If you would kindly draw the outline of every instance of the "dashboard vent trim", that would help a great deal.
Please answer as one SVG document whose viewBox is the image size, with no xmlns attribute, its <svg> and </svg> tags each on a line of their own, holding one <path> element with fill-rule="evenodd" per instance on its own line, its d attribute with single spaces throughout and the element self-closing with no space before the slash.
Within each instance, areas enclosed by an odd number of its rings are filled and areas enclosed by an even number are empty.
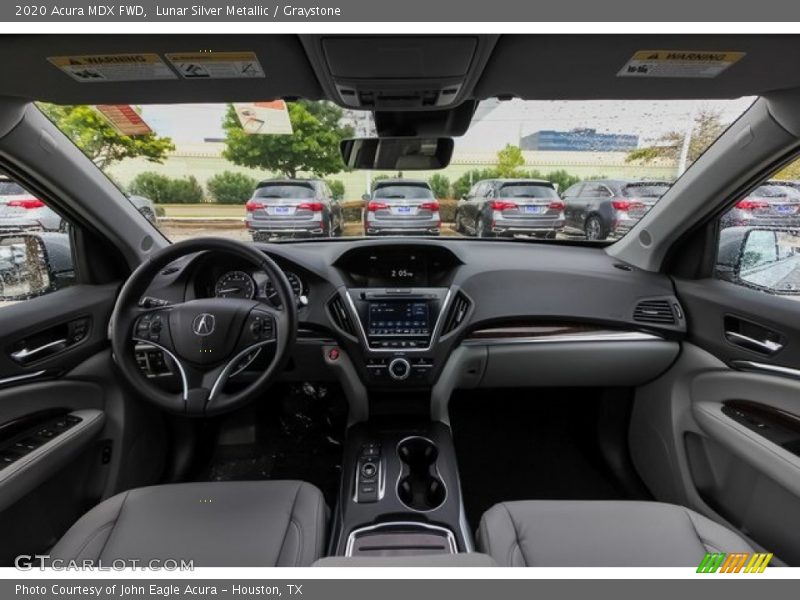
<svg viewBox="0 0 800 600">
<path fill-rule="evenodd" d="M 343 300 L 340 295 L 337 295 L 329 301 L 328 306 L 331 318 L 336 326 L 342 331 L 355 338 L 356 332 L 355 327 L 351 316 L 347 309 Z"/>
<path fill-rule="evenodd" d="M 461 292 L 457 292 L 449 309 L 442 332 L 442 335 L 448 334 L 458 328 L 464 321 L 472 304 L 465 294 Z"/>
<path fill-rule="evenodd" d="M 638 322 L 649 323 L 660 325 L 676 325 L 677 321 L 671 303 L 668 299 L 650 299 L 640 301 L 634 309 L 633 316 L 633 320 Z"/>
</svg>

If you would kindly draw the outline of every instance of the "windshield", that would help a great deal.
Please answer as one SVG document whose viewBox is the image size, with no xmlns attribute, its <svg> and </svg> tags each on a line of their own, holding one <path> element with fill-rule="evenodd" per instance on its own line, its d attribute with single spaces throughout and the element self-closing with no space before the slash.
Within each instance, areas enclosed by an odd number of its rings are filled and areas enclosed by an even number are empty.
<svg viewBox="0 0 800 600">
<path fill-rule="evenodd" d="M 800 192 L 786 185 L 770 184 L 766 184 L 758 187 L 749 195 L 753 197 L 768 198 L 795 198 L 800 197 Z"/>
<path fill-rule="evenodd" d="M 686 101 L 559 101 L 487 100 L 480 103 L 465 134 L 457 138 L 450 166 L 436 171 L 368 171 L 347 169 L 340 158 L 339 145 L 344 138 L 376 136 L 374 118 L 370 112 L 346 110 L 326 101 L 267 102 L 130 106 L 139 118 L 130 124 L 120 117 L 132 111 L 109 111 L 109 107 L 40 105 L 41 110 L 101 168 L 143 214 L 154 215 L 156 226 L 172 241 L 203 235 L 224 236 L 241 240 L 276 241 L 334 237 L 393 236 L 490 237 L 501 239 L 584 240 L 615 240 L 627 234 L 665 192 L 751 103 L 753 99 Z"/>
<path fill-rule="evenodd" d="M 375 199 L 432 199 L 434 196 L 430 188 L 424 185 L 387 185 L 383 186 L 377 186 L 374 193 Z"/>
<path fill-rule="evenodd" d="M 659 198 L 666 193 L 670 186 L 669 184 L 636 183 L 624 186 L 623 193 L 630 196 L 636 196 L 646 198 Z"/>
<path fill-rule="evenodd" d="M 273 198 L 302 199 L 312 198 L 316 195 L 313 186 L 296 184 L 264 184 L 254 191 L 253 198 Z"/>
<path fill-rule="evenodd" d="M 507 198 L 556 198 L 557 194 L 554 188 L 546 184 L 533 184 L 525 182 L 520 182 L 516 183 L 506 183 L 501 186 L 500 191 L 501 196 Z"/>
</svg>

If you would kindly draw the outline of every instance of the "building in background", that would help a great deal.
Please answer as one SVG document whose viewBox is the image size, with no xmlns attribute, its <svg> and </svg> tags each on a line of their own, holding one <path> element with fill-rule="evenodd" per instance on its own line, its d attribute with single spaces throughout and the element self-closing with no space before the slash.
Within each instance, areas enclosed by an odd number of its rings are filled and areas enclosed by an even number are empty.
<svg viewBox="0 0 800 600">
<path fill-rule="evenodd" d="M 598 133 L 596 129 L 582 128 L 568 131 L 541 130 L 521 138 L 520 143 L 521 150 L 536 151 L 607 152 L 628 152 L 638 147 L 638 136 L 629 134 L 618 134 Z"/>
</svg>

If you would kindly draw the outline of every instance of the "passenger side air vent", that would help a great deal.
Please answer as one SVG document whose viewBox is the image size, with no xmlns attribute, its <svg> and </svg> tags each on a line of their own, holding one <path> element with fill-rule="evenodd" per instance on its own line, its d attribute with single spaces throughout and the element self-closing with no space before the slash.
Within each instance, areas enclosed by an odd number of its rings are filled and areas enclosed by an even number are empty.
<svg viewBox="0 0 800 600">
<path fill-rule="evenodd" d="M 469 310 L 471 303 L 467 297 L 459 291 L 455 297 L 447 316 L 442 333 L 443 335 L 451 332 L 460 326 L 464 320 Z"/>
<path fill-rule="evenodd" d="M 352 336 L 356 335 L 354 324 L 341 296 L 337 295 L 328 304 L 330 315 L 335 324 L 339 329 Z"/>
<path fill-rule="evenodd" d="M 669 300 L 665 299 L 655 299 L 653 300 L 644 300 L 638 303 L 634 309 L 633 318 L 634 321 L 641 322 L 665 325 L 676 325 L 676 318 Z"/>
</svg>

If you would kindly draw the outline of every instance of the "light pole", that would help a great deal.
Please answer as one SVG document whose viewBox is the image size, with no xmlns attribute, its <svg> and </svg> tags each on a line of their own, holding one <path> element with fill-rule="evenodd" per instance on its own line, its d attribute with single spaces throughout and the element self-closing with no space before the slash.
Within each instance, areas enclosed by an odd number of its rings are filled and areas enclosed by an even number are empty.
<svg viewBox="0 0 800 600">
<path fill-rule="evenodd" d="M 687 166 L 688 157 L 693 131 L 695 124 L 695 120 L 697 109 L 697 105 L 693 103 L 690 113 L 686 131 L 683 140 L 679 157 L 676 179 L 682 175 L 685 171 Z"/>
</svg>

